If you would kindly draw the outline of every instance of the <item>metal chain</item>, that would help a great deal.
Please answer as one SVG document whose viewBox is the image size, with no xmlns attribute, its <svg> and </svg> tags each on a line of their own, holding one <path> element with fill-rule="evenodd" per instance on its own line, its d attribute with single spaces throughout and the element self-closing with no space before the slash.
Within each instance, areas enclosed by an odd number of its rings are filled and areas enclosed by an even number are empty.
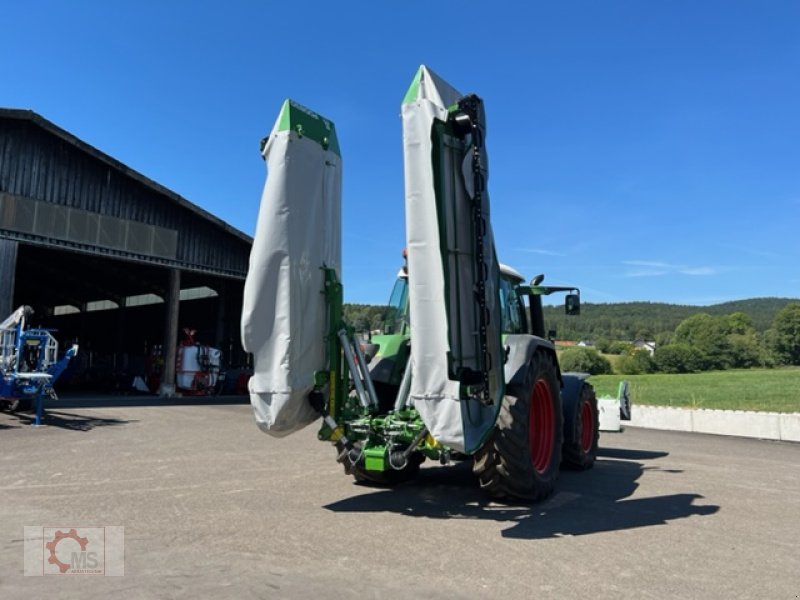
<svg viewBox="0 0 800 600">
<path fill-rule="evenodd" d="M 482 385 L 480 396 L 482 403 L 488 405 L 492 403 L 489 384 L 489 372 L 492 367 L 487 339 L 488 337 L 489 313 L 486 300 L 486 281 L 488 270 L 485 259 L 485 248 L 484 241 L 487 231 L 486 221 L 483 212 L 483 195 L 486 185 L 482 161 L 482 152 L 484 147 L 482 113 L 482 101 L 477 95 L 470 95 L 459 100 L 459 109 L 468 115 L 471 130 L 473 191 L 472 202 L 472 215 L 474 232 L 476 261 L 480 270 L 475 291 L 475 295 L 479 310 L 479 324 L 478 339 L 481 359 L 480 366 Z"/>
</svg>

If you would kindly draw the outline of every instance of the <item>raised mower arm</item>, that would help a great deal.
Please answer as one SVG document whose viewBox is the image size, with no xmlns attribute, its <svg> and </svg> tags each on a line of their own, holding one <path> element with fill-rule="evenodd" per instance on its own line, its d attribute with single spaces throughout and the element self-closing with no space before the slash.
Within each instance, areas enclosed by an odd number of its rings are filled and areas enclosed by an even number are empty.
<svg viewBox="0 0 800 600">
<path fill-rule="evenodd" d="M 404 289 L 390 305 L 403 315 L 403 327 L 388 327 L 367 341 L 358 338 L 343 317 L 341 271 L 341 159 L 332 122 L 288 100 L 261 151 L 269 167 L 245 287 L 242 317 L 242 346 L 254 355 L 254 375 L 248 387 L 257 423 L 262 430 L 280 438 L 322 417 L 318 438 L 332 443 L 345 472 L 357 480 L 391 485 L 414 476 L 425 458 L 441 461 L 471 459 L 481 487 L 494 497 L 536 500 L 551 494 L 561 463 L 584 469 L 593 464 L 597 446 L 597 411 L 594 393 L 581 377 L 565 388 L 553 344 L 545 339 L 541 296 L 565 291 L 567 315 L 580 313 L 580 291 L 573 286 L 544 286 L 540 275 L 524 286 L 524 277 L 498 263 L 490 219 L 485 111 L 479 96 L 462 94 L 423 66 L 418 71 L 402 103 L 407 264 L 399 280 Z"/>
</svg>

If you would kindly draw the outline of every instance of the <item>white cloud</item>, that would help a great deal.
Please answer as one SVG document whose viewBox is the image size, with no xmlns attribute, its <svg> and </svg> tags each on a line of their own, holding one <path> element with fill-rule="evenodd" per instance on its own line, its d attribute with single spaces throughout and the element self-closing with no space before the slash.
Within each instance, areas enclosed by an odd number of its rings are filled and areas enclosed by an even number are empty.
<svg viewBox="0 0 800 600">
<path fill-rule="evenodd" d="M 520 248 L 516 250 L 520 252 L 539 254 L 542 255 L 559 257 L 563 257 L 568 256 L 563 253 L 550 250 L 535 248 Z"/>
<path fill-rule="evenodd" d="M 646 267 L 650 267 L 660 269 L 671 269 L 675 267 L 667 263 L 655 261 L 627 260 L 629 261 L 623 261 L 623 264 L 634 266 Z"/>
<path fill-rule="evenodd" d="M 692 276 L 709 276 L 719 273 L 718 269 L 708 266 L 700 266 L 678 265 L 668 263 L 660 261 L 626 260 L 621 263 L 632 267 L 625 272 L 625 277 L 651 277 L 675 274 L 680 274 Z"/>
<path fill-rule="evenodd" d="M 625 277 L 643 277 L 660 276 L 669 274 L 669 271 L 661 269 L 631 269 L 625 272 Z"/>
<path fill-rule="evenodd" d="M 680 269 L 679 272 L 686 275 L 696 276 L 700 276 L 715 275 L 718 271 L 711 267 L 687 267 L 689 268 Z"/>
</svg>

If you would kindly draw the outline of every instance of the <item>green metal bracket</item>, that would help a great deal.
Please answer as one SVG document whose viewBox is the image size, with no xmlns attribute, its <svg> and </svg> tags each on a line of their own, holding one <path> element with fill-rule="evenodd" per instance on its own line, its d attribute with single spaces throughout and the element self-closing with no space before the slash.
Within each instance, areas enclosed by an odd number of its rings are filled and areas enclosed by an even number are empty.
<svg viewBox="0 0 800 600">
<path fill-rule="evenodd" d="M 386 446 L 379 445 L 377 446 L 368 447 L 364 449 L 365 465 L 366 470 L 371 471 L 377 471 L 381 472 L 386 470 L 388 466 L 388 455 Z"/>
<path fill-rule="evenodd" d="M 344 394 L 347 388 L 347 382 L 344 370 L 341 349 L 339 345 L 338 332 L 343 326 L 343 288 L 337 277 L 335 270 L 327 267 L 323 268 L 324 276 L 324 288 L 328 317 L 328 330 L 324 342 L 327 348 L 328 371 L 315 371 L 314 376 L 315 387 L 320 390 L 328 386 L 328 400 L 327 411 L 329 415 L 339 422 L 343 404 Z M 330 439 L 334 433 L 324 424 L 319 434 L 320 439 Z"/>
<path fill-rule="evenodd" d="M 292 100 L 287 99 L 282 107 L 278 122 L 278 131 L 294 130 L 299 135 L 313 140 L 325 149 L 340 155 L 338 140 L 333 122 L 328 120 L 307 108 Z"/>
</svg>

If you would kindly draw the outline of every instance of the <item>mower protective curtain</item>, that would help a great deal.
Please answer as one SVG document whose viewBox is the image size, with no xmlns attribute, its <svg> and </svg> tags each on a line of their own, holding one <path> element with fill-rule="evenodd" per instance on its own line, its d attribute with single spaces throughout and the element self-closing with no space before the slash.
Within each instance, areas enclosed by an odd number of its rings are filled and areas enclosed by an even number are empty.
<svg viewBox="0 0 800 600">
<path fill-rule="evenodd" d="M 323 144 L 312 136 L 300 134 L 302 127 L 293 125 L 286 113 L 290 108 L 308 124 L 309 115 L 321 119 L 309 111 L 287 101 L 262 151 L 268 174 L 263 192 L 245 285 L 241 329 L 243 348 L 254 356 L 254 373 L 249 383 L 250 397 L 257 423 L 261 430 L 275 436 L 284 436 L 309 424 L 319 416 L 308 403 L 307 396 L 314 386 L 314 372 L 327 370 L 327 318 L 323 268 L 333 269 L 341 277 L 341 161 L 337 146 Z"/>
<path fill-rule="evenodd" d="M 446 127 L 450 109 L 463 95 L 422 65 L 402 104 L 405 177 L 405 206 L 409 293 L 409 313 L 412 343 L 412 379 L 410 399 L 435 439 L 459 451 L 471 453 L 478 449 L 493 428 L 504 392 L 502 343 L 500 335 L 499 270 L 489 218 L 488 191 L 476 196 L 472 181 L 473 149 L 469 136 L 460 138 Z M 478 277 L 486 285 L 485 301 L 488 324 L 486 337 L 490 403 L 482 402 L 468 391 L 459 379 L 458 371 L 466 368 L 481 372 L 481 349 L 478 339 L 479 307 L 476 299 Z M 473 211 L 474 201 L 481 201 L 485 227 L 481 227 L 484 252 L 483 265 L 478 259 Z M 487 158 L 481 148 L 483 177 L 488 177 Z"/>
</svg>

